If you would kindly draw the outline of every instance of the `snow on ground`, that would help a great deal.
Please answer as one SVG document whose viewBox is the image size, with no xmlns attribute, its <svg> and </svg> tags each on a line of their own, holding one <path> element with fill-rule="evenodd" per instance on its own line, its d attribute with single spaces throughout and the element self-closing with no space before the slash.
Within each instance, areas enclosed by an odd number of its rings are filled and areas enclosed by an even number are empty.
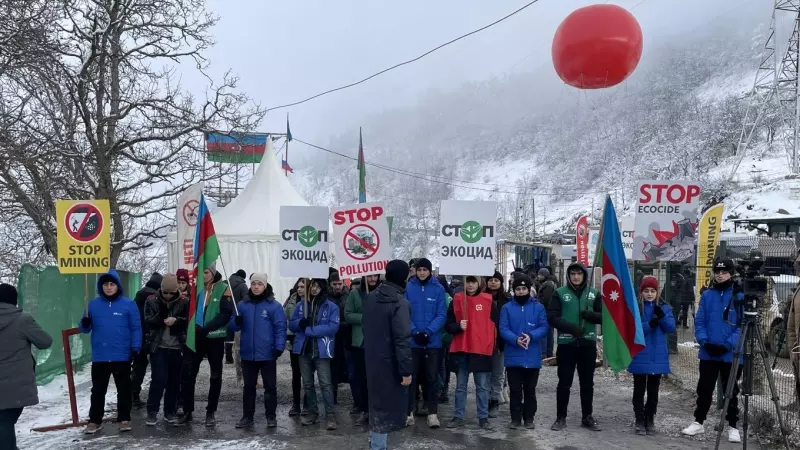
<svg viewBox="0 0 800 450">
<path fill-rule="evenodd" d="M 714 103 L 727 100 L 733 97 L 742 97 L 749 93 L 752 88 L 756 72 L 752 71 L 745 73 L 736 73 L 712 78 L 705 83 L 696 90 L 696 97 L 703 102 Z"/>
</svg>

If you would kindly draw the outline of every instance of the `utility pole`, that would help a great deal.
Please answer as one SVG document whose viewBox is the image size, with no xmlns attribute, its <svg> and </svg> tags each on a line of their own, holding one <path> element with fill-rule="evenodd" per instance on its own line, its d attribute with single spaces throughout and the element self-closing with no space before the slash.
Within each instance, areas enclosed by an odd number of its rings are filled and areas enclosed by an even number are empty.
<svg viewBox="0 0 800 450">
<path fill-rule="evenodd" d="M 534 243 L 536 240 L 536 220 L 535 203 L 535 199 L 533 196 L 531 200 L 532 204 L 532 222 L 533 230 L 532 234 Z"/>
<path fill-rule="evenodd" d="M 592 198 L 591 201 L 591 216 L 592 224 L 593 226 L 595 222 L 594 217 L 594 198 Z"/>
</svg>

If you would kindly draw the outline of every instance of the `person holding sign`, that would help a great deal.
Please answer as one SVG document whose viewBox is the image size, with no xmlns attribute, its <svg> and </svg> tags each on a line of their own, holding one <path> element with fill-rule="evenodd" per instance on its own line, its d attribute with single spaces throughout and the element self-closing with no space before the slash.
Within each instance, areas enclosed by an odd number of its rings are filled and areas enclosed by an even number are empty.
<svg viewBox="0 0 800 450">
<path fill-rule="evenodd" d="M 512 287 L 515 297 L 501 308 L 499 328 L 500 336 L 506 343 L 504 355 L 505 365 L 507 369 L 510 395 L 511 422 L 508 428 L 515 429 L 521 428 L 523 421 L 526 429 L 535 429 L 534 419 L 537 409 L 536 388 L 542 363 L 541 342 L 546 337 L 549 327 L 544 306 L 536 300 L 530 277 L 522 273 L 514 277 Z"/>
<path fill-rule="evenodd" d="M 602 295 L 588 285 L 588 276 L 586 267 L 580 262 L 570 264 L 567 269 L 568 279 L 567 285 L 557 289 L 552 297 L 547 310 L 549 323 L 558 331 L 557 344 L 558 376 L 559 380 L 557 388 L 557 418 L 551 429 L 558 432 L 566 428 L 566 419 L 571 387 L 576 369 L 578 373 L 582 414 L 581 426 L 594 431 L 601 431 L 600 427 L 592 416 L 593 400 L 593 380 L 597 355 L 596 342 L 596 325 L 602 323 Z"/>
<path fill-rule="evenodd" d="M 286 342 L 286 318 L 282 305 L 275 301 L 272 287 L 267 281 L 267 273 L 252 273 L 250 287 L 238 305 L 239 315 L 232 317 L 228 328 L 234 332 L 241 331 L 240 346 L 240 353 L 244 383 L 243 390 L 243 415 L 235 428 L 251 429 L 254 425 L 256 386 L 259 372 L 264 383 L 264 401 L 268 429 L 277 427 L 276 413 L 277 401 L 277 360 L 284 351 Z"/>
<path fill-rule="evenodd" d="M 338 306 L 327 298 L 327 283 L 325 279 L 313 279 L 310 284 L 308 301 L 298 303 L 293 313 L 289 327 L 296 334 L 292 351 L 299 355 L 302 381 L 309 408 L 309 414 L 301 418 L 301 424 L 305 426 L 317 423 L 319 418 L 317 399 L 314 384 L 314 371 L 317 374 L 327 417 L 326 426 L 327 430 L 335 430 L 337 426 L 335 415 L 331 370 L 331 360 L 334 355 L 335 336 L 339 327 L 340 315 Z"/>
<path fill-rule="evenodd" d="M 452 364 L 456 369 L 457 377 L 454 416 L 447 428 L 458 428 L 465 424 L 464 418 L 467 392 L 468 376 L 472 373 L 476 388 L 477 411 L 480 427 L 485 430 L 493 429 L 488 419 L 489 409 L 489 381 L 492 369 L 492 356 L 494 352 L 498 317 L 498 312 L 490 295 L 482 292 L 482 280 L 475 276 L 466 276 L 464 291 L 457 293 L 447 311 L 446 330 L 454 336 L 450 348 Z"/>
<path fill-rule="evenodd" d="M 421 364 L 425 364 L 425 375 L 427 387 L 425 391 L 426 397 L 427 421 L 429 428 L 439 428 L 440 424 L 438 417 L 438 376 L 442 347 L 441 333 L 445 323 L 446 315 L 446 293 L 444 288 L 432 274 L 432 263 L 426 258 L 419 258 L 416 263 L 416 275 L 408 282 L 405 294 L 411 308 L 411 343 L 413 362 L 413 375 L 411 388 L 409 391 L 407 425 L 414 425 L 414 412 L 418 380 L 417 375 Z"/>
</svg>

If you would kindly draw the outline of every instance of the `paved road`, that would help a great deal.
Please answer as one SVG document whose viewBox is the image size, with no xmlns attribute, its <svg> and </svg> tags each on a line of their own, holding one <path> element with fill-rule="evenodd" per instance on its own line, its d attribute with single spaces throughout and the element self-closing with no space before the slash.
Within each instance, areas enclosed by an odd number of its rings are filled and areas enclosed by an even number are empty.
<svg viewBox="0 0 800 450">
<path fill-rule="evenodd" d="M 714 435 L 710 428 L 703 438 L 691 439 L 680 436 L 680 429 L 690 421 L 694 400 L 692 394 L 663 383 L 656 425 L 660 434 L 643 438 L 633 433 L 631 404 L 632 380 L 629 376 L 601 376 L 599 368 L 595 391 L 595 417 L 605 429 L 600 432 L 590 432 L 579 427 L 579 404 L 576 376 L 567 431 L 557 433 L 549 430 L 555 411 L 556 369 L 549 366 L 543 370 L 538 389 L 539 409 L 536 419 L 537 429 L 533 431 L 513 431 L 506 428 L 508 420 L 508 405 L 501 406 L 501 418 L 493 420 L 497 431 L 485 432 L 477 428 L 473 389 L 471 385 L 467 412 L 468 426 L 457 430 L 429 430 L 421 419 L 415 427 L 390 435 L 390 447 L 402 449 L 518 449 L 522 450 L 643 449 L 692 450 L 713 448 Z M 76 430 L 20 436 L 20 448 L 119 449 L 143 448 L 252 449 L 276 449 L 351 450 L 367 448 L 367 430 L 351 426 L 353 418 L 347 412 L 352 402 L 347 387 L 342 385 L 338 415 L 339 429 L 334 432 L 326 432 L 323 424 L 302 428 L 297 419 L 287 416 L 291 396 L 288 357 L 283 356 L 279 364 L 279 389 L 278 429 L 266 430 L 263 412 L 263 402 L 259 398 L 256 428 L 253 433 L 235 429 L 234 425 L 241 415 L 241 392 L 236 386 L 233 368 L 226 365 L 223 392 L 217 417 L 219 425 L 210 430 L 198 424 L 186 430 L 162 426 L 148 427 L 144 425 L 144 410 L 134 411 L 134 431 L 127 435 L 118 435 L 115 424 L 110 424 L 97 436 L 85 436 Z M 207 372 L 205 365 L 199 379 L 197 408 L 202 416 L 205 400 Z M 440 416 L 444 423 L 452 417 L 452 391 L 451 404 L 441 405 Z M 723 442 L 722 449 L 734 449 L 742 446 Z M 88 390 L 78 395 L 88 396 Z M 89 413 L 81 410 L 82 417 Z"/>
</svg>

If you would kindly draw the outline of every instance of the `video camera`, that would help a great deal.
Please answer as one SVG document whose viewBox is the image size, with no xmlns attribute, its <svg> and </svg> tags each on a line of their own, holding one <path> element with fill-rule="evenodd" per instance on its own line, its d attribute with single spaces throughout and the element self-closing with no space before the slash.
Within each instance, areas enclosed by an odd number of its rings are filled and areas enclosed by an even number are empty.
<svg viewBox="0 0 800 450">
<path fill-rule="evenodd" d="M 745 314 L 756 314 L 761 307 L 768 290 L 769 282 L 768 276 L 778 269 L 765 267 L 763 255 L 759 249 L 752 249 L 749 253 L 748 258 L 739 260 L 735 267 L 739 279 L 737 283 L 738 287 L 735 291 L 743 293 L 743 300 L 737 302 L 743 305 Z"/>
</svg>

